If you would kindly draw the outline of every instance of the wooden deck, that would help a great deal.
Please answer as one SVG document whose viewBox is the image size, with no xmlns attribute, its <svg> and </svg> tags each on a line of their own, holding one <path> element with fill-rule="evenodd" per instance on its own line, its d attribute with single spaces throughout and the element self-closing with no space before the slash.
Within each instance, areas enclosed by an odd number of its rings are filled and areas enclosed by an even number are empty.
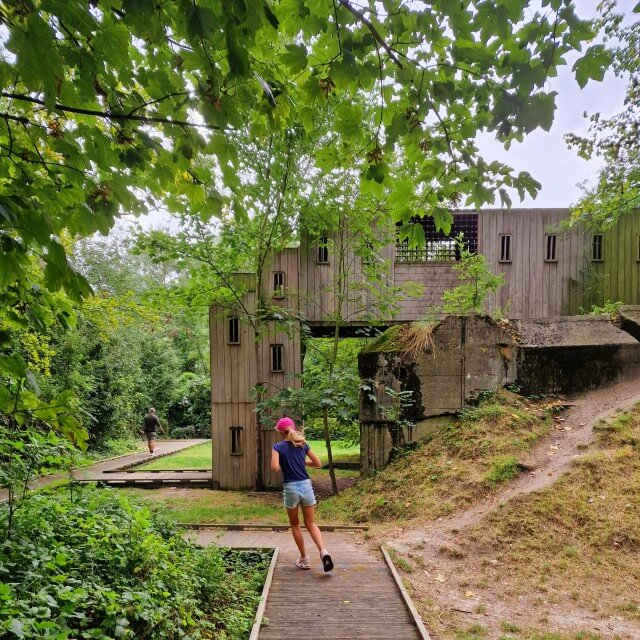
<svg viewBox="0 0 640 640">
<path fill-rule="evenodd" d="M 200 543 L 240 548 L 278 548 L 280 552 L 266 604 L 265 622 L 259 633 L 259 640 L 295 639 L 300 640 L 324 639 L 339 640 L 422 640 L 426 635 L 421 635 L 381 554 L 372 552 L 366 547 L 361 533 L 324 533 L 325 544 L 330 551 L 335 564 L 333 572 L 325 575 L 315 547 L 306 533 L 307 551 L 311 559 L 312 567 L 310 571 L 300 570 L 293 564 L 298 555 L 290 532 L 262 531 L 227 531 L 198 530 L 192 534 L 194 540 Z"/>
</svg>

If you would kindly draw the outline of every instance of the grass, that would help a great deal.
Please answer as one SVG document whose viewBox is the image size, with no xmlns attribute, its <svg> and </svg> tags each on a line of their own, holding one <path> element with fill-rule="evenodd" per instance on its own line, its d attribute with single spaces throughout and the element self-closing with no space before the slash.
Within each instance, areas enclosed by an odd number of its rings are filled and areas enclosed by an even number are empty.
<svg viewBox="0 0 640 640">
<path fill-rule="evenodd" d="M 212 463 L 212 447 L 211 442 L 207 442 L 187 448 L 174 454 L 162 457 L 140 466 L 135 467 L 135 471 L 166 470 L 204 470 L 211 469 Z"/>
<path fill-rule="evenodd" d="M 193 489 L 169 488 L 150 491 L 144 489 L 124 488 L 118 490 L 153 508 L 160 509 L 176 522 L 193 523 L 287 523 L 286 511 L 282 507 L 282 500 L 280 492 L 266 493 L 250 493 Z"/>
<path fill-rule="evenodd" d="M 334 521 L 373 523 L 394 523 L 420 519 L 429 520 L 445 515 L 470 504 L 494 490 L 502 483 L 520 473 L 518 462 L 540 438 L 548 433 L 552 422 L 549 408 L 543 404 L 535 404 L 507 391 L 502 391 L 483 400 L 480 405 L 464 412 L 458 420 L 434 433 L 428 442 L 399 459 L 376 476 L 344 491 L 340 496 L 323 501 L 318 508 L 319 513 Z"/>
<path fill-rule="evenodd" d="M 196 470 L 211 469 L 212 461 L 212 442 L 207 442 L 158 459 L 135 468 L 136 471 L 162 470 Z M 359 458 L 359 446 L 347 445 L 336 441 L 332 446 L 333 459 L 337 462 L 357 462 Z M 312 449 L 320 458 L 324 464 L 327 460 L 327 451 L 324 441 L 318 440 L 312 440 L 308 442 Z M 341 475 L 358 475 L 357 471 L 336 470 Z M 311 475 L 328 472 L 325 470 L 318 470 L 312 469 Z"/>
<path fill-rule="evenodd" d="M 549 489 L 510 502 L 463 536 L 463 542 L 471 555 L 477 559 L 487 582 L 499 581 L 513 597 L 536 592 L 544 594 L 544 600 L 560 602 L 569 597 L 574 604 L 599 616 L 617 616 L 636 621 L 640 620 L 640 572 L 630 568 L 640 566 L 640 405 L 634 411 L 598 425 L 597 447 L 576 460 L 569 470 Z"/>
</svg>

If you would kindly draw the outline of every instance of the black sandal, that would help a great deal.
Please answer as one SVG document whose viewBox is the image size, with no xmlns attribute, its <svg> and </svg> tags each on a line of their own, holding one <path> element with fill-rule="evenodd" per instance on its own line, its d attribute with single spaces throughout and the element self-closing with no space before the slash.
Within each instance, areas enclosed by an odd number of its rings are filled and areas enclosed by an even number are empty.
<svg viewBox="0 0 640 640">
<path fill-rule="evenodd" d="M 325 554 L 321 556 L 324 572 L 330 572 L 334 567 L 334 565 L 331 557 L 329 553 L 325 553 Z"/>
</svg>

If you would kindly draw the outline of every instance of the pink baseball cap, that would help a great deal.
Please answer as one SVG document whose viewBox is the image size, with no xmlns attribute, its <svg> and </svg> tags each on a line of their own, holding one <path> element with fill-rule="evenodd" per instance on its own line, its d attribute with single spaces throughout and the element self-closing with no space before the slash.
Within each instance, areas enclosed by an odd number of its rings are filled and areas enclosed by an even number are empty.
<svg viewBox="0 0 640 640">
<path fill-rule="evenodd" d="M 291 418 L 285 416 L 278 420 L 276 424 L 275 429 L 281 432 L 285 432 L 291 429 L 296 429 L 296 426 L 294 422 Z"/>
</svg>

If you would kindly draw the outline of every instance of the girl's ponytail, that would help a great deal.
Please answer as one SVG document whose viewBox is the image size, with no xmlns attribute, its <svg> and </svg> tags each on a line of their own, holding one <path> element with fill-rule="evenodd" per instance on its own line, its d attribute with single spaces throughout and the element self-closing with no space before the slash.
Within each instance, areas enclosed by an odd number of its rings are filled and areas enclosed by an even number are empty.
<svg viewBox="0 0 640 640">
<path fill-rule="evenodd" d="M 303 434 L 299 431 L 294 428 L 287 429 L 285 436 L 285 440 L 292 442 L 296 447 L 302 447 L 306 444 L 306 440 Z"/>
</svg>

